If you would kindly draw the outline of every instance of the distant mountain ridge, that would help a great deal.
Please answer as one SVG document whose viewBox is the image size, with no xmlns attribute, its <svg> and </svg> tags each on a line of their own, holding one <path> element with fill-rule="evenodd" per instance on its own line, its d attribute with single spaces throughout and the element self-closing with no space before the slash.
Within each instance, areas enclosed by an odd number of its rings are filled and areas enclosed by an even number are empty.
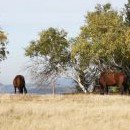
<svg viewBox="0 0 130 130">
<path fill-rule="evenodd" d="M 57 94 L 70 93 L 74 93 L 76 91 L 74 86 L 76 85 L 71 81 L 73 80 L 68 79 L 70 80 L 62 78 L 60 79 L 58 79 L 56 84 L 55 91 Z M 26 86 L 28 91 L 28 93 L 41 94 L 51 94 L 52 92 L 52 88 L 50 87 L 39 87 L 34 84 L 29 83 L 29 85 L 27 82 Z M 0 86 L 0 93 L 14 93 L 14 89 L 13 84 L 3 85 L 2 83 Z"/>
<path fill-rule="evenodd" d="M 0 86 L 4 86 L 4 84 L 0 83 Z"/>
</svg>

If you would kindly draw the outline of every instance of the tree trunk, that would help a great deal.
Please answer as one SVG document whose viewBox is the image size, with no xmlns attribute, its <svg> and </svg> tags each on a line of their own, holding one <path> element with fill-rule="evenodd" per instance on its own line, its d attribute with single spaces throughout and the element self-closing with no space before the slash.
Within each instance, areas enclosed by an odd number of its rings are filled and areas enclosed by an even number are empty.
<svg viewBox="0 0 130 130">
<path fill-rule="evenodd" d="M 80 77 L 78 77 L 78 81 L 77 82 L 79 86 L 83 91 L 85 93 L 87 93 L 87 91 L 83 85 L 82 85 Z"/>
<path fill-rule="evenodd" d="M 52 94 L 55 95 L 55 81 L 52 81 Z"/>
</svg>

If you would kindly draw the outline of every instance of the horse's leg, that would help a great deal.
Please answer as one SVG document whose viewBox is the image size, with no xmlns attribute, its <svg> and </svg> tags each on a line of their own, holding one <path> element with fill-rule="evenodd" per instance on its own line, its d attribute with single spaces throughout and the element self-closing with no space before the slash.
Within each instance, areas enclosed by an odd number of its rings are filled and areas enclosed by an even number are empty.
<svg viewBox="0 0 130 130">
<path fill-rule="evenodd" d="M 130 88 L 128 88 L 128 93 L 130 96 Z"/>
<path fill-rule="evenodd" d="M 104 87 L 105 89 L 104 85 L 100 85 L 100 94 L 103 95 L 104 95 Z"/>
<path fill-rule="evenodd" d="M 130 94 L 130 90 L 129 85 L 127 82 L 123 84 L 124 88 L 124 92 L 129 95 Z"/>
<path fill-rule="evenodd" d="M 124 91 L 124 87 L 121 83 L 119 86 L 121 95 L 123 95 Z"/>
<path fill-rule="evenodd" d="M 16 95 L 16 87 L 14 87 L 14 92 Z"/>
<path fill-rule="evenodd" d="M 105 93 L 108 94 L 108 86 L 106 85 L 104 89 L 105 89 Z"/>
<path fill-rule="evenodd" d="M 23 87 L 24 91 L 25 95 L 27 92 L 27 90 L 25 86 Z"/>
<path fill-rule="evenodd" d="M 23 94 L 23 88 L 21 88 L 21 94 Z"/>
<path fill-rule="evenodd" d="M 130 93 L 130 88 L 129 83 L 130 83 L 128 78 L 127 77 L 126 82 L 125 80 L 123 84 L 125 93 L 129 95 Z"/>
<path fill-rule="evenodd" d="M 130 88 L 128 83 L 126 87 L 128 89 L 126 90 L 128 95 L 130 94 Z"/>
</svg>

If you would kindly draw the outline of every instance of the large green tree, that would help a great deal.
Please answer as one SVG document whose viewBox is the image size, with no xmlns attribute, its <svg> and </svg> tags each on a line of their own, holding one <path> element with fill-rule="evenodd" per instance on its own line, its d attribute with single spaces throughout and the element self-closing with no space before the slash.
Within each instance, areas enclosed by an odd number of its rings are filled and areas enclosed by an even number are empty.
<svg viewBox="0 0 130 130">
<path fill-rule="evenodd" d="M 94 66 L 94 71 L 96 66 L 98 71 L 96 72 L 102 71 L 105 69 L 111 69 L 109 68 L 116 69 L 121 68 L 126 72 L 130 72 L 129 70 L 130 60 L 130 30 L 129 26 L 126 26 L 125 22 L 123 19 L 123 15 L 115 10 L 111 7 L 111 4 L 107 3 L 109 4 L 102 5 L 98 4 L 93 12 L 88 12 L 85 18 L 86 18 L 85 24 L 81 27 L 81 32 L 79 36 L 76 39 L 72 48 L 72 57 L 77 60 L 77 61 L 79 65 L 79 69 L 83 71 L 82 75 L 83 79 L 85 79 L 88 72 L 87 70 L 90 66 Z M 85 86 L 86 79 L 84 83 L 83 81 L 81 85 Z"/>
<path fill-rule="evenodd" d="M 32 62 L 31 66 L 29 67 L 31 71 L 30 71 L 32 76 L 33 76 L 36 81 L 40 85 L 46 84 L 51 82 L 55 80 L 52 79 L 54 79 L 61 74 L 66 67 L 67 64 L 69 60 L 68 46 L 69 44 L 67 38 L 67 34 L 64 30 L 60 30 L 51 27 L 46 30 L 43 30 L 43 31 L 39 33 L 39 37 L 35 41 L 31 41 L 29 45 L 26 49 L 26 53 L 25 54 L 31 58 Z"/>
</svg>

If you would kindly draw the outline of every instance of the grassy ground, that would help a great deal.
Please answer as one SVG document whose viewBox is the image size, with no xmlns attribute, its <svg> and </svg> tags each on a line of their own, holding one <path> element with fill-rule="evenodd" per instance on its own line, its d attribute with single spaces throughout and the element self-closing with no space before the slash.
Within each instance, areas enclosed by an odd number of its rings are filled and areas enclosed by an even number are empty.
<svg viewBox="0 0 130 130">
<path fill-rule="evenodd" d="M 130 97 L 128 96 L 113 95 L 109 96 L 92 95 L 56 95 L 55 97 L 51 95 L 38 96 L 36 95 L 9 95 L 5 94 L 7 95 L 0 95 L 0 130 L 130 130 Z"/>
</svg>

